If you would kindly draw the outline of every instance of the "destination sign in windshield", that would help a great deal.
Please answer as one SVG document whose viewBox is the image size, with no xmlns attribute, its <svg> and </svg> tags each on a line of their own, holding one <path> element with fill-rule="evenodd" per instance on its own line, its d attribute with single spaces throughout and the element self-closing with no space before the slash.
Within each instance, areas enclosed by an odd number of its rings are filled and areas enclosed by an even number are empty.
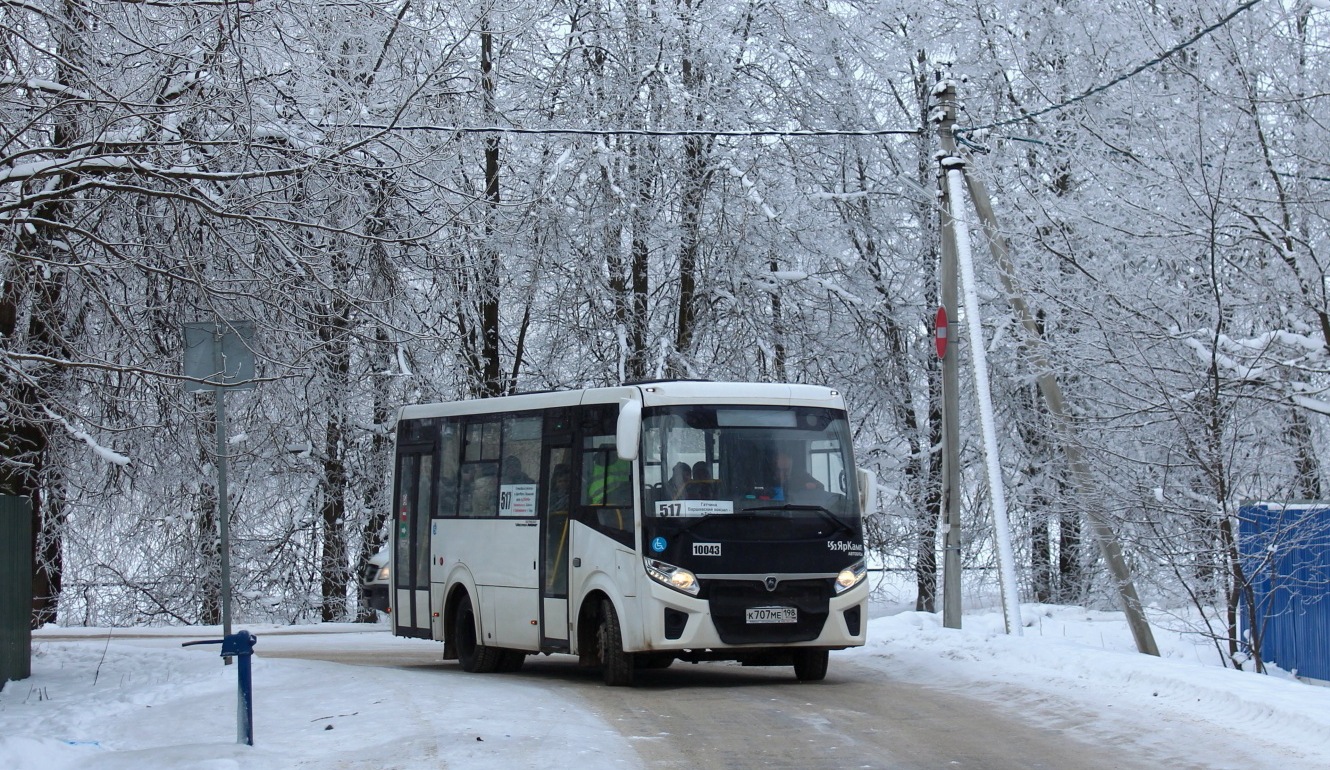
<svg viewBox="0 0 1330 770">
<path fill-rule="evenodd" d="M 656 516 L 662 518 L 689 517 L 698 517 L 721 514 L 732 514 L 734 510 L 734 502 L 729 500 L 680 500 L 676 501 L 661 501 L 656 503 Z"/>
</svg>

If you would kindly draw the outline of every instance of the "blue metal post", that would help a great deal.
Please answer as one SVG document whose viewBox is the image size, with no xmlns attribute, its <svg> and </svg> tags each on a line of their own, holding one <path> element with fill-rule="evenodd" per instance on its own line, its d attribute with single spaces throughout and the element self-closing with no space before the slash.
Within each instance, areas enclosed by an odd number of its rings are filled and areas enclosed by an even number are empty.
<svg viewBox="0 0 1330 770">
<path fill-rule="evenodd" d="M 245 630 L 226 635 L 223 639 L 187 642 L 181 646 L 189 646 L 203 644 L 222 644 L 221 656 L 225 658 L 237 657 L 238 694 L 237 705 L 237 742 L 253 746 L 253 734 L 251 656 L 257 640 L 256 636 Z"/>
</svg>

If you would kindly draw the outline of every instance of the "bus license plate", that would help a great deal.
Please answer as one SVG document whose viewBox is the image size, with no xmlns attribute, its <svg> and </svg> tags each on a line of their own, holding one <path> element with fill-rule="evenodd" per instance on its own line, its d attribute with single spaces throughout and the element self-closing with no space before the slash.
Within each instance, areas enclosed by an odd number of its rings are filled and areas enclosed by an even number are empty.
<svg viewBox="0 0 1330 770">
<path fill-rule="evenodd" d="M 746 609 L 746 623 L 751 624 L 784 623 L 797 623 L 797 608 L 793 607 L 759 607 Z"/>
</svg>

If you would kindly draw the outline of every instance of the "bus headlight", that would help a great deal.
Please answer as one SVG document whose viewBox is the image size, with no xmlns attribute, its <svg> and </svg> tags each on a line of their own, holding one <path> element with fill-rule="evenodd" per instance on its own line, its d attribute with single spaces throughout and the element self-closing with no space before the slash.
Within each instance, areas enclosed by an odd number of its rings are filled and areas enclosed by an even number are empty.
<svg viewBox="0 0 1330 770">
<path fill-rule="evenodd" d="M 836 579 L 835 586 L 835 592 L 839 594 L 852 588 L 865 579 L 866 575 L 866 563 L 862 560 L 850 566 L 841 570 Z"/>
<path fill-rule="evenodd" d="M 697 595 L 700 589 L 696 576 L 689 570 L 652 559 L 644 559 L 646 570 L 651 577 L 662 584 L 690 595 Z"/>
</svg>

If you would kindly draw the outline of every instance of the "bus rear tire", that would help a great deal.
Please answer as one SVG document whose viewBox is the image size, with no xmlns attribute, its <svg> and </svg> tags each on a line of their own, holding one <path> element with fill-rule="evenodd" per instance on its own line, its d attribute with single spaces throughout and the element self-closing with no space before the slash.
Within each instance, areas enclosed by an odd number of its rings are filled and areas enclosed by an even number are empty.
<svg viewBox="0 0 1330 770">
<path fill-rule="evenodd" d="M 457 609 L 454 627 L 454 639 L 461 668 L 468 673 L 491 673 L 497 671 L 503 656 L 503 650 L 479 644 L 477 640 L 475 616 L 469 596 L 464 594 Z"/>
<path fill-rule="evenodd" d="M 511 649 L 503 649 L 501 652 L 501 657 L 496 670 L 500 673 L 514 673 L 520 671 L 523 666 L 526 659 L 527 655 L 524 651 Z"/>
<path fill-rule="evenodd" d="M 623 650 L 622 634 L 617 614 L 611 601 L 605 599 L 602 603 L 601 624 L 598 630 L 598 643 L 604 681 L 607 686 L 631 686 L 633 682 L 634 666 L 633 656 Z"/>
<path fill-rule="evenodd" d="M 793 665 L 796 678 L 802 682 L 822 681 L 825 677 L 828 669 L 829 655 L 828 650 L 806 649 L 796 649 L 793 653 Z"/>
</svg>

